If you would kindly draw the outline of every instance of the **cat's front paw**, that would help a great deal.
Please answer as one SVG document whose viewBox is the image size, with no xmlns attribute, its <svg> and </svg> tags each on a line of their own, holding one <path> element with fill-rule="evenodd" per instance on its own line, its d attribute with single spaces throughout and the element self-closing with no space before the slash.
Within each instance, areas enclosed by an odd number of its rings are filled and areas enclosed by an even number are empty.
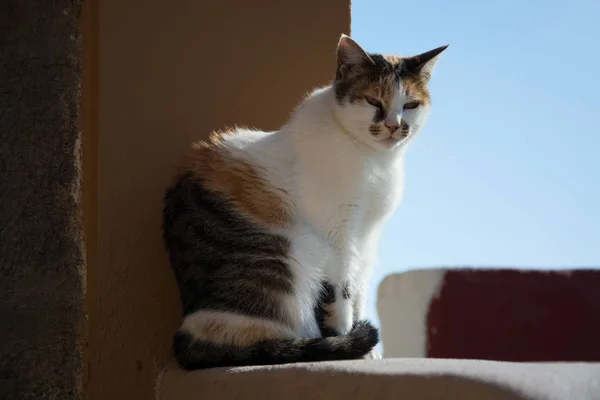
<svg viewBox="0 0 600 400">
<path fill-rule="evenodd" d="M 375 349 L 373 349 L 362 358 L 364 359 L 374 359 L 379 360 L 383 358 L 382 354 L 377 350 Z"/>
<path fill-rule="evenodd" d="M 341 335 L 346 335 L 352 330 L 353 324 L 353 312 L 352 303 L 349 301 L 344 299 L 342 300 L 338 300 L 334 305 L 336 309 L 336 313 L 337 319 L 334 326 L 337 332 Z"/>
<path fill-rule="evenodd" d="M 353 311 L 351 302 L 345 299 L 341 299 L 324 305 L 320 307 L 322 321 L 320 325 L 321 332 L 324 337 L 331 336 L 344 336 L 350 333 L 353 326 Z"/>
</svg>

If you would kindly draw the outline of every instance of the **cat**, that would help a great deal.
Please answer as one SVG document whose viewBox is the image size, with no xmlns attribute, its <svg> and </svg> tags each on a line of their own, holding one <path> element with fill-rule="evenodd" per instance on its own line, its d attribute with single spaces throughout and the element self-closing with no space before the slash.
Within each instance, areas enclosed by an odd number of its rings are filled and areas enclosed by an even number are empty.
<svg viewBox="0 0 600 400">
<path fill-rule="evenodd" d="M 188 370 L 225 366 L 258 365 L 382 357 L 373 349 L 379 341 L 379 331 L 365 318 L 365 296 L 382 225 L 400 202 L 403 185 L 402 160 L 409 142 L 422 128 L 429 116 L 431 105 L 428 83 L 439 56 L 448 46 L 443 46 L 416 56 L 404 57 L 368 53 L 348 35 L 341 35 L 336 48 L 337 68 L 332 83 L 309 93 L 278 132 L 266 132 L 242 128 L 214 132 L 206 139 L 193 143 L 173 181 L 164 194 L 163 234 L 170 261 L 180 289 L 184 319 L 173 340 L 173 351 L 180 366 Z"/>
</svg>

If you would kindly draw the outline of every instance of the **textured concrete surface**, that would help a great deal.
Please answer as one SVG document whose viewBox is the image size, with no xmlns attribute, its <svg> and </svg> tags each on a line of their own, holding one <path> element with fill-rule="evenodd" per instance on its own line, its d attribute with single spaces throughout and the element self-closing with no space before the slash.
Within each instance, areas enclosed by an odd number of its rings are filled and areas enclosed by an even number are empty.
<svg viewBox="0 0 600 400">
<path fill-rule="evenodd" d="M 201 400 L 209 397 L 213 400 L 281 400 L 321 400 L 370 400 L 374 399 L 449 400 L 596 400 L 600 399 L 600 363 L 509 363 L 472 360 L 411 359 L 393 359 L 293 364 L 284 365 L 235 368 L 225 368 L 187 372 L 176 367 L 167 368 L 159 382 L 157 400 Z"/>
<path fill-rule="evenodd" d="M 79 26 L 80 1 L 13 0 L 0 2 L 0 399 L 79 399 L 82 365 L 79 331 L 82 315 L 83 271 L 80 215 L 79 126 L 80 57 Z"/>
</svg>

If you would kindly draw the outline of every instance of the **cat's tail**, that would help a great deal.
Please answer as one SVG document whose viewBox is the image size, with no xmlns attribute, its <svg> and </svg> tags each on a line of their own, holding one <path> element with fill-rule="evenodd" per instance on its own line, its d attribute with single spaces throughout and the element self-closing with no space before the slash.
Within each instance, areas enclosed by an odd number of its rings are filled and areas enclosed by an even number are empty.
<svg viewBox="0 0 600 400">
<path fill-rule="evenodd" d="M 177 332 L 174 338 L 174 350 L 177 361 L 182 368 L 189 370 L 231 366 L 268 365 L 301 362 L 309 362 L 356 359 L 362 358 L 374 348 L 379 340 L 379 333 L 377 328 L 367 321 L 361 321 L 356 323 L 350 332 L 346 335 L 317 338 L 278 339 L 261 341 L 248 346 L 240 347 L 216 343 L 195 339 L 191 334 L 184 331 Z"/>
</svg>

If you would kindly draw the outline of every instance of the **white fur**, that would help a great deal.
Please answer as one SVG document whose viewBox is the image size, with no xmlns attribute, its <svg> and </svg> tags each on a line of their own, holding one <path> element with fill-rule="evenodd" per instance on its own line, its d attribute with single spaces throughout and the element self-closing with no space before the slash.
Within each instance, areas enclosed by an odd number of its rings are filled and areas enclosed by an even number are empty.
<svg viewBox="0 0 600 400">
<path fill-rule="evenodd" d="M 374 137 L 369 131 L 369 126 L 373 124 L 373 107 L 365 101 L 354 104 L 334 105 L 334 111 L 343 128 L 349 132 L 356 138 L 365 144 L 379 150 L 391 150 L 400 147 L 416 133 L 420 130 L 428 118 L 430 111 L 430 107 L 426 104 L 413 109 L 403 109 L 405 103 L 412 102 L 412 98 L 408 97 L 401 83 L 392 97 L 391 105 L 387 113 L 386 120 L 380 125 L 399 125 L 403 119 L 410 127 L 410 134 L 404 141 L 400 137 L 400 130 L 398 130 L 391 135 L 385 128 L 381 130 L 381 135 Z M 390 136 L 397 140 L 389 140 Z"/>
<path fill-rule="evenodd" d="M 364 304 L 370 270 L 375 260 L 380 229 L 401 200 L 403 184 L 403 157 L 408 141 L 424 125 L 429 111 L 426 105 L 414 110 L 403 110 L 403 104 L 408 101 L 402 87 L 398 87 L 395 94 L 392 118 L 403 119 L 412 127 L 409 137 L 392 145 L 370 134 L 368 128 L 372 123 L 374 108 L 367 103 L 338 105 L 331 85 L 312 92 L 293 114 L 287 124 L 276 132 L 264 132 L 240 129 L 232 135 L 225 136 L 228 148 L 234 156 L 260 166 L 265 179 L 273 185 L 288 192 L 293 214 L 293 227 L 279 232 L 290 238 L 292 266 L 296 281 L 296 295 L 285 299 L 284 305 L 294 320 L 294 328 L 299 335 L 313 337 L 319 334 L 314 315 L 314 306 L 322 278 L 337 286 L 349 282 L 351 291 L 357 298 L 354 304 L 342 300 L 341 292 L 336 293 L 338 317 L 337 328 L 341 333 L 346 333 L 351 329 L 353 308 L 359 317 L 364 317 Z"/>
<path fill-rule="evenodd" d="M 292 338 L 296 336 L 294 332 L 290 331 L 288 327 L 268 319 L 253 317 L 227 312 L 223 312 L 204 310 L 199 310 L 185 317 L 179 331 L 187 332 L 198 338 L 202 338 L 207 326 L 214 324 L 225 324 L 228 328 L 225 332 L 229 334 L 223 337 L 211 336 L 210 341 L 217 343 L 231 343 L 234 335 L 239 335 L 241 328 L 256 327 L 265 328 L 278 338 Z"/>
</svg>

